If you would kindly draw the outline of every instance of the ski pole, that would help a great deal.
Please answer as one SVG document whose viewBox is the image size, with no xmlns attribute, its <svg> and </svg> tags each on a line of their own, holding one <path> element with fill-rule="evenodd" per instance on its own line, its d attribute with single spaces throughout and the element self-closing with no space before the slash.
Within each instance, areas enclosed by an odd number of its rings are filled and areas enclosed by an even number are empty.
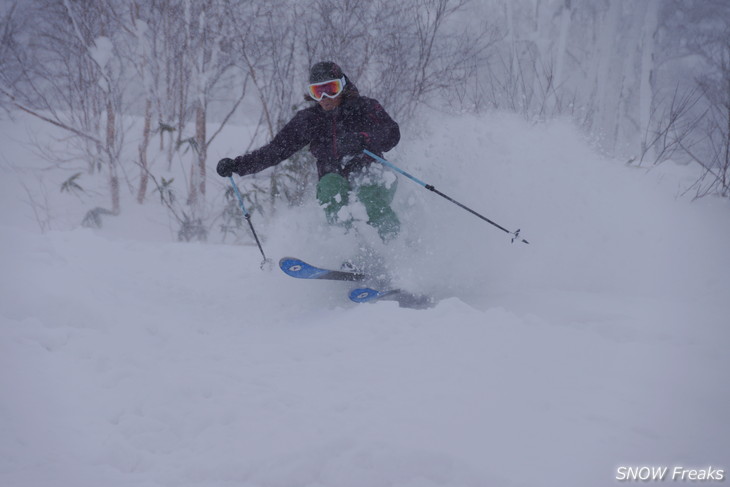
<svg viewBox="0 0 730 487">
<path fill-rule="evenodd" d="M 243 199 L 238 187 L 235 182 L 232 176 L 229 176 L 230 181 L 239 203 L 239 205 L 250 227 L 252 233 L 255 239 L 257 245 L 262 255 L 263 259 L 260 267 L 263 271 L 265 264 L 270 263 L 270 259 L 266 257 L 256 232 L 251 221 L 251 217 L 250 213 L 246 210 Z"/>
<path fill-rule="evenodd" d="M 367 155 L 384 165 L 397 172 L 418 184 L 451 202 L 512 236 L 512 244 L 516 239 L 526 244 L 530 243 L 524 239 L 520 238 L 520 228 L 513 232 L 512 232 L 484 216 L 436 189 L 433 185 L 428 184 L 415 177 L 381 157 L 366 149 L 362 151 Z"/>
</svg>

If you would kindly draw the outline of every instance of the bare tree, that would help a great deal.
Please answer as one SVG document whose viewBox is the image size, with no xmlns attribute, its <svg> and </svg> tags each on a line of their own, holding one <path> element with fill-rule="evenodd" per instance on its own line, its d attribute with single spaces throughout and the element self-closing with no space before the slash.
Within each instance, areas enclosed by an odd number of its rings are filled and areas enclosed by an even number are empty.
<svg viewBox="0 0 730 487">
<path fill-rule="evenodd" d="M 660 99 L 654 102 L 655 109 L 649 115 L 647 121 L 647 133 L 642 139 L 642 149 L 636 165 L 640 166 L 648 159 L 654 165 L 670 159 L 682 151 L 682 146 L 688 146 L 689 141 L 704 119 L 705 113 L 695 111 L 701 99 L 701 93 L 696 89 L 682 91 L 678 85 L 667 103 Z"/>
<path fill-rule="evenodd" d="M 453 91 L 461 89 L 467 79 L 475 74 L 479 66 L 486 63 L 488 51 L 497 40 L 497 30 L 488 22 L 464 28 L 462 14 L 466 13 L 470 4 L 469 0 L 408 0 L 397 2 L 378 0 L 367 2 L 318 0 L 306 14 L 304 44 L 308 61 L 327 59 L 339 62 L 365 92 L 373 92 L 397 119 L 405 120 L 413 116 L 418 105 L 429 101 L 437 90 Z"/>
<path fill-rule="evenodd" d="M 730 28 L 725 33 L 702 45 L 708 60 L 715 69 L 712 73 L 705 74 L 698 79 L 698 85 L 708 108 L 700 130 L 700 143 L 693 146 L 683 142 L 681 148 L 704 170 L 702 175 L 696 184 L 697 196 L 704 196 L 708 194 L 718 194 L 725 197 L 730 196 Z"/>
<path fill-rule="evenodd" d="M 672 33 L 658 40 L 661 48 L 657 50 L 658 66 L 666 73 L 671 73 L 681 79 L 676 90 L 685 94 L 672 97 L 668 108 L 663 108 L 665 115 L 659 119 L 656 132 L 659 137 L 659 148 L 668 146 L 671 150 L 659 155 L 658 160 L 669 155 L 679 159 L 697 164 L 701 168 L 702 174 L 690 189 L 695 191 L 698 198 L 712 193 L 730 197 L 728 168 L 730 155 L 730 4 L 720 0 L 708 0 L 699 5 L 687 0 L 665 0 L 660 15 L 660 29 Z M 658 98 L 655 102 L 655 110 L 665 106 Z"/>
<path fill-rule="evenodd" d="M 11 89 L 4 88 L 5 94 L 10 97 L 15 107 L 65 131 L 73 137 L 91 172 L 103 168 L 107 169 L 112 215 L 120 212 L 120 188 L 119 175 L 120 157 L 124 136 L 124 129 L 121 118 L 127 81 L 123 67 L 118 61 L 115 42 L 118 31 L 114 22 L 110 4 L 88 0 L 73 2 L 66 0 L 38 0 L 33 6 L 34 22 L 28 24 L 34 29 L 28 35 L 28 46 L 17 46 L 16 58 L 23 60 L 17 81 Z"/>
<path fill-rule="evenodd" d="M 19 44 L 18 38 L 19 32 L 23 30 L 23 20 L 18 13 L 17 2 L 9 6 L 5 12 L 0 12 L 1 17 L 0 22 L 0 87 L 2 87 L 2 96 L 0 96 L 0 106 L 9 113 L 10 107 L 12 107 L 11 99 L 13 90 L 17 82 L 21 69 L 23 54 L 18 46 Z"/>
</svg>

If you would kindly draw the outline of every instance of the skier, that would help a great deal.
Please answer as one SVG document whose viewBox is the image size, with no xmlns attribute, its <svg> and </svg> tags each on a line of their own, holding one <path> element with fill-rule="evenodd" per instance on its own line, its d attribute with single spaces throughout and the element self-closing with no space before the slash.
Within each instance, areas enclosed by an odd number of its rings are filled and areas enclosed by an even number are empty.
<svg viewBox="0 0 730 487">
<path fill-rule="evenodd" d="M 340 210 L 349 204 L 351 193 L 365 206 L 369 224 L 376 228 L 382 240 L 387 243 L 396 237 L 400 228 L 400 221 L 390 205 L 396 189 L 396 182 L 385 182 L 383 167 L 361 151 L 366 149 L 379 155 L 392 149 L 400 140 L 399 126 L 376 100 L 360 95 L 356 87 L 337 64 L 327 61 L 314 64 L 310 69 L 308 94 L 317 104 L 299 111 L 268 144 L 252 152 L 233 158 L 223 158 L 218 162 L 217 171 L 220 176 L 228 177 L 235 173 L 241 176 L 256 173 L 284 161 L 306 145 L 317 160 L 318 182 L 315 196 L 324 209 L 328 223 L 350 226 L 353 220 L 340 221 Z"/>
</svg>

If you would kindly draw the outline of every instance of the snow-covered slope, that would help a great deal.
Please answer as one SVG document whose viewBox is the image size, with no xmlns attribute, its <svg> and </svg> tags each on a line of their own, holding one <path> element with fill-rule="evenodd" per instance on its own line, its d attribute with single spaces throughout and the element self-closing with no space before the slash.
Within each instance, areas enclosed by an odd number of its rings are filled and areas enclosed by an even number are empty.
<svg viewBox="0 0 730 487">
<path fill-rule="evenodd" d="M 3 167 L 0 228 L 0 485 L 17 487 L 54 486 L 428 487 L 435 486 L 576 486 L 613 484 L 620 465 L 645 465 L 730 468 L 728 317 L 730 219 L 728 202 L 709 198 L 692 203 L 677 195 L 693 180 L 691 170 L 667 165 L 648 171 L 598 157 L 569 124 L 560 122 L 533 126 L 508 115 L 477 118 L 437 116 L 410 133 L 388 159 L 513 231 L 519 227 L 531 245 L 510 244 L 508 236 L 402 177 L 396 204 L 405 226 L 401 240 L 384 249 L 365 227 L 362 238 L 382 253 L 401 285 L 436 296 L 439 304 L 428 310 L 399 309 L 396 304 L 355 305 L 346 301 L 347 284 L 293 280 L 277 270 L 259 271 L 260 255 L 254 246 L 174 243 L 165 238 L 164 217 L 128 203 L 124 214 L 98 231 L 64 226 L 64 221 L 78 221 L 79 209 L 51 183 L 46 192 L 55 230 L 38 233 L 28 199 L 39 183 L 11 167 L 32 156 L 18 141 L 24 131 L 3 121 Z M 256 220 L 267 254 L 275 258 L 291 255 L 334 266 L 363 242 L 320 227 L 321 212 L 313 205 L 279 211 L 271 221 Z M 236 145 L 233 133 L 221 150 L 212 161 Z"/>
</svg>

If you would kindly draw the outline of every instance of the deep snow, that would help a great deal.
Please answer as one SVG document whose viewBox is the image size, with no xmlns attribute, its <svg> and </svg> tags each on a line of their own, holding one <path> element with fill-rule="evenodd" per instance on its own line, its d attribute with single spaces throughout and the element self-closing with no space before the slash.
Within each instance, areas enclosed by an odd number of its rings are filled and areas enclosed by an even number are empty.
<svg viewBox="0 0 730 487">
<path fill-rule="evenodd" d="M 402 309 L 395 304 L 355 305 L 346 300 L 346 283 L 295 281 L 277 270 L 259 271 L 260 254 L 253 245 L 176 243 L 163 210 L 152 202 L 139 209 L 127 194 L 123 215 L 95 231 L 77 227 L 84 212 L 103 198 L 104 186 L 85 179 L 83 201 L 57 188 L 72 172 L 41 170 L 49 165 L 25 141 L 49 133 L 46 127 L 26 118 L 1 122 L 3 178 L 0 187 L 0 486 L 57 486 L 426 487 L 437 486 L 593 486 L 614 484 L 618 465 L 658 465 L 730 469 L 728 318 L 730 216 L 728 200 L 708 198 L 693 202 L 681 193 L 696 177 L 692 169 L 669 163 L 649 170 L 601 158 L 568 122 L 530 124 L 510 115 L 448 117 L 437 113 L 417 127 L 411 127 L 400 146 L 386 156 L 394 163 L 510 229 L 520 228 L 531 245 L 511 244 L 505 234 L 401 177 L 396 205 L 406 227 L 400 240 L 384 249 L 366 226 L 359 239 L 322 226 L 321 211 L 312 204 L 278 211 L 271 219 L 254 218 L 266 251 L 274 259 L 291 254 L 322 265 L 335 265 L 356 251 L 363 240 L 384 254 L 400 285 L 436 296 L 439 304 L 427 311 Z M 235 151 L 243 128 L 230 128 L 210 154 L 211 161 Z M 210 180 L 211 201 L 220 201 L 224 181 Z M 38 220 L 51 228 L 41 234 Z M 251 180 L 239 178 L 243 191 Z"/>
</svg>

